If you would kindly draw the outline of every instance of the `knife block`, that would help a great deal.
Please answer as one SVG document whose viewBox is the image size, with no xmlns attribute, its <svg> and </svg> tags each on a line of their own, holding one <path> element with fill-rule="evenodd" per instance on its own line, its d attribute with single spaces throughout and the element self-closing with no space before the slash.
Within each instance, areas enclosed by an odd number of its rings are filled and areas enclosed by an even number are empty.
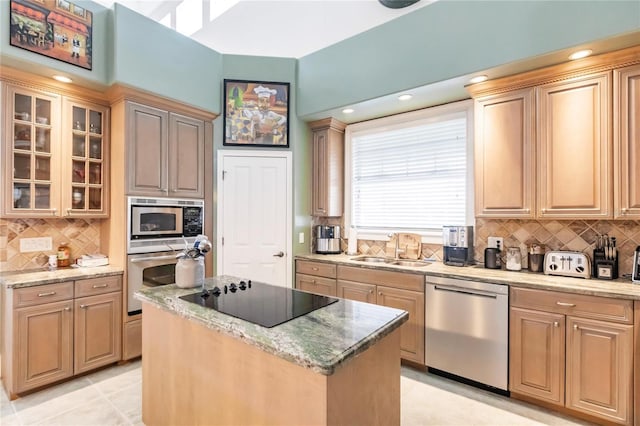
<svg viewBox="0 0 640 426">
<path fill-rule="evenodd" d="M 593 267 L 592 276 L 599 279 L 618 279 L 618 258 L 612 259 L 605 259 L 605 253 L 603 249 L 594 249 L 593 254 Z"/>
</svg>

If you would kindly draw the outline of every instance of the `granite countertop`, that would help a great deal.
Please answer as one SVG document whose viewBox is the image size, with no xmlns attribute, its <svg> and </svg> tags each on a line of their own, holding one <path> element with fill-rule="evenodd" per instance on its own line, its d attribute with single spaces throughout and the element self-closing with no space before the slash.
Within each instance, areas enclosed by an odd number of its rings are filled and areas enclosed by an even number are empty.
<svg viewBox="0 0 640 426">
<path fill-rule="evenodd" d="M 392 265 L 381 263 L 369 263 L 350 260 L 357 256 L 342 254 L 334 255 L 312 254 L 295 256 L 300 260 L 308 260 L 374 269 L 380 269 L 422 274 L 426 276 L 428 281 L 429 276 L 447 277 L 539 289 L 568 292 L 572 293 L 635 300 L 640 300 L 640 284 L 633 284 L 629 278 L 620 278 L 616 280 L 604 280 L 554 276 L 541 273 L 533 273 L 525 270 L 517 272 L 502 270 L 485 269 L 481 266 L 473 266 L 459 267 L 445 265 L 441 262 L 431 262 L 425 266 L 416 267 Z"/>
<path fill-rule="evenodd" d="M 77 280 L 81 279 L 96 278 L 115 275 L 120 275 L 124 272 L 122 268 L 109 265 L 104 266 L 92 267 L 75 267 L 47 269 L 24 271 L 13 271 L 0 273 L 0 285 L 10 288 L 21 288 Z"/>
<path fill-rule="evenodd" d="M 153 288 L 143 289 L 135 293 L 136 298 L 187 319 L 199 322 L 205 326 L 258 347 L 264 351 L 280 357 L 321 374 L 330 375 L 340 366 L 401 326 L 408 318 L 408 313 L 402 310 L 376 305 L 342 299 L 330 305 L 271 328 L 267 328 L 179 299 L 180 296 L 200 291 L 200 287 L 187 289 L 179 288 L 175 284 Z M 240 282 L 239 278 L 228 276 L 205 278 L 205 286 L 210 290 L 215 286 L 221 287 L 232 282 Z"/>
</svg>

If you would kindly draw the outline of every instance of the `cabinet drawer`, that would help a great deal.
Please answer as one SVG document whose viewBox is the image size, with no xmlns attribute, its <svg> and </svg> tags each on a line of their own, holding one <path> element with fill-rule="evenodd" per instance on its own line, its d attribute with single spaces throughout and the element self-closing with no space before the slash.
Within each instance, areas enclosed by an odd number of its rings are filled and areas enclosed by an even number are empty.
<svg viewBox="0 0 640 426">
<path fill-rule="evenodd" d="M 338 279 L 373 284 L 415 291 L 424 292 L 424 275 L 420 274 L 414 274 L 390 271 L 346 266 L 339 265 L 337 271 Z"/>
<path fill-rule="evenodd" d="M 59 301 L 71 299 L 73 298 L 73 281 L 44 285 L 15 289 L 13 298 L 14 308 L 24 307 Z"/>
<path fill-rule="evenodd" d="M 300 273 L 310 275 L 320 276 L 330 278 L 336 278 L 336 264 L 331 264 L 318 262 L 297 260 L 296 263 L 296 273 Z"/>
<path fill-rule="evenodd" d="M 332 296 L 336 296 L 337 292 L 336 287 L 336 280 L 334 279 L 306 275 L 300 274 L 296 274 L 296 289 L 297 289 L 317 294 Z"/>
<path fill-rule="evenodd" d="M 528 289 L 511 287 L 511 306 L 577 316 L 585 318 L 590 318 L 631 324 L 633 320 L 633 301 L 602 297 L 541 290 Z"/>
<path fill-rule="evenodd" d="M 75 298 L 79 297 L 102 294 L 117 291 L 121 291 L 122 287 L 121 276 L 110 276 L 108 277 L 104 277 L 80 280 L 76 281 L 75 286 Z"/>
</svg>

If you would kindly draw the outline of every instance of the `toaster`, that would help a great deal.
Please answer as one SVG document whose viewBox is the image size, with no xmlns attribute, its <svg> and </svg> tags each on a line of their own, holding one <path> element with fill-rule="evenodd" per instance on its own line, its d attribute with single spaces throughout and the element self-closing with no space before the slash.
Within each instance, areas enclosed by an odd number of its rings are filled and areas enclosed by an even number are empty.
<svg viewBox="0 0 640 426">
<path fill-rule="evenodd" d="M 565 251 L 550 251 L 545 254 L 544 263 L 544 274 L 570 277 L 589 278 L 591 277 L 591 271 L 590 260 L 587 254 L 581 252 Z"/>
</svg>

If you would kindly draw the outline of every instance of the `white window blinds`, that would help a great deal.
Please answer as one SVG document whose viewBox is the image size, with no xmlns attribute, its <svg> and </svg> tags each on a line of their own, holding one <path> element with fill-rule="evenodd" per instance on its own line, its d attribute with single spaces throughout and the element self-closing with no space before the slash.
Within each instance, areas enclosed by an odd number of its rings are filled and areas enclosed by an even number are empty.
<svg viewBox="0 0 640 426">
<path fill-rule="evenodd" d="M 411 231 L 424 233 L 438 229 L 445 225 L 464 225 L 466 220 L 467 192 L 467 112 L 461 112 L 408 122 L 392 128 L 370 129 L 362 134 L 354 133 L 351 140 L 351 224 L 360 230 L 368 231 Z"/>
</svg>

